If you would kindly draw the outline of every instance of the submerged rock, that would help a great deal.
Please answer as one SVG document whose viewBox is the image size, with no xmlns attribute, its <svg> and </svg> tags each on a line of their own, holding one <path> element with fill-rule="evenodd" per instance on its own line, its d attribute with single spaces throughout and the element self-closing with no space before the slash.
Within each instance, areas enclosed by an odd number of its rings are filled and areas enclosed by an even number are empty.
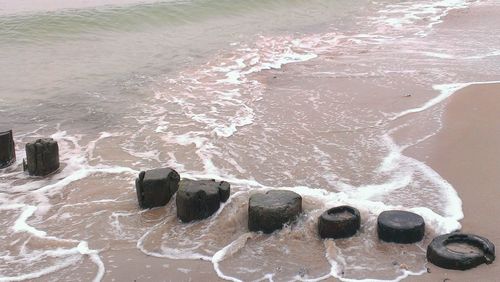
<svg viewBox="0 0 500 282">
<path fill-rule="evenodd" d="M 136 189 L 139 205 L 142 208 L 146 209 L 166 205 L 178 189 L 180 178 L 179 174 L 174 170 L 170 168 L 160 168 L 141 172 L 136 180 Z"/>
<path fill-rule="evenodd" d="M 180 184 L 176 199 L 177 209 L 177 217 L 184 222 L 188 222 L 208 218 L 218 210 L 221 202 L 225 202 L 229 198 L 230 192 L 230 184 L 224 181 L 218 182 L 214 180 L 195 180 L 183 179 Z"/>
<path fill-rule="evenodd" d="M 26 161 L 23 160 L 23 165 L 24 171 L 28 171 L 29 175 L 36 176 L 44 176 L 54 172 L 58 169 L 60 165 L 59 158 L 59 152 L 58 143 L 51 138 L 45 138 L 43 139 L 39 139 L 34 142 L 26 144 Z"/>
<path fill-rule="evenodd" d="M 283 190 L 272 190 L 265 193 L 254 194 L 249 198 L 248 217 L 248 227 L 250 231 L 262 231 L 265 233 L 271 233 L 277 229 L 281 229 L 284 224 L 294 221 L 302 211 L 302 197 L 295 192 Z"/>
<path fill-rule="evenodd" d="M 15 150 L 15 145 L 14 143 L 12 130 L 7 130 L 9 131 L 0 132 L 0 169 L 5 168 L 9 166 L 14 163 L 16 159 Z"/>
</svg>

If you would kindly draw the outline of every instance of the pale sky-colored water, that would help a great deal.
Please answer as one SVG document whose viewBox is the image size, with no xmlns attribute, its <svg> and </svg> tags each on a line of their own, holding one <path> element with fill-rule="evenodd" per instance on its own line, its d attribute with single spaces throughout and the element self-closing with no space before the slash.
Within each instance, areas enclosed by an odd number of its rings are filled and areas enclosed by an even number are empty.
<svg viewBox="0 0 500 282">
<path fill-rule="evenodd" d="M 18 0 L 20 1 L 12 0 L 0 0 L 0 14 L 8 14 L 24 12 L 35 12 L 54 11 L 64 9 L 74 9 L 96 7 L 108 5 L 128 5 L 140 3 L 168 2 L 169 1 L 141 0 Z"/>
</svg>

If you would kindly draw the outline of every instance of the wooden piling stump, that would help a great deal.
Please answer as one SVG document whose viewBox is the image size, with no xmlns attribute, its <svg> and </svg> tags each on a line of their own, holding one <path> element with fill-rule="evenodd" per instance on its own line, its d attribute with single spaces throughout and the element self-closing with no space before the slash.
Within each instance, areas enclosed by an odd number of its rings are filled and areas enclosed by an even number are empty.
<svg viewBox="0 0 500 282">
<path fill-rule="evenodd" d="M 10 130 L 6 131 L 0 132 L 0 169 L 5 168 L 11 165 L 15 162 L 16 158 L 15 151 L 15 145 L 14 143 L 12 130 Z"/>
<path fill-rule="evenodd" d="M 42 138 L 44 139 L 39 139 L 34 142 L 26 144 L 26 161 L 23 160 L 23 165 L 24 171 L 28 171 L 29 175 L 36 176 L 44 176 L 54 172 L 58 169 L 60 165 L 59 158 L 59 152 L 58 143 L 51 138 Z"/>
</svg>

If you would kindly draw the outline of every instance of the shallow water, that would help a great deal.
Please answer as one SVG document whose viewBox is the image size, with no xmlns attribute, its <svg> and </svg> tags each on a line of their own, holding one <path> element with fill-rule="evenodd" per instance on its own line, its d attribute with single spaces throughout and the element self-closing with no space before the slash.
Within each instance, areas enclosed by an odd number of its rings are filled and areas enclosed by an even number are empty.
<svg viewBox="0 0 500 282">
<path fill-rule="evenodd" d="M 425 272 L 425 247 L 433 236 L 460 228 L 461 202 L 453 187 L 425 163 L 404 155 L 404 149 L 415 146 L 439 131 L 444 100 L 469 82 L 498 80 L 500 40 L 486 18 L 478 22 L 467 16 L 468 7 L 498 3 L 459 1 L 291 1 L 232 1 L 216 0 L 143 2 L 118 5 L 109 1 L 38 6 L 1 1 L 0 19 L 0 128 L 12 128 L 16 135 L 18 163 L 0 172 L 0 221 L 3 225 L 0 253 L 0 281 L 17 281 L 26 279 L 63 280 L 71 273 L 77 280 L 112 280 L 126 263 L 118 258 L 136 250 L 159 261 L 187 260 L 182 272 L 193 273 L 188 260 L 205 260 L 220 278 L 236 281 L 267 280 L 273 281 L 371 278 L 393 280 Z M 162 166 L 174 167 L 183 177 L 224 179 L 232 184 L 232 198 L 210 219 L 183 225 L 175 218 L 175 200 L 165 207 L 143 212 L 138 209 L 133 183 L 140 170 Z M 304 212 L 296 223 L 270 235 L 247 233 L 247 211 L 248 194 L 276 188 L 292 190 L 302 195 Z M 425 218 L 428 229 L 423 242 L 406 246 L 378 242 L 376 235 L 376 216 L 382 211 L 394 208 L 414 211 Z M 40 136 L 50 136 L 59 141 L 62 168 L 58 173 L 43 179 L 29 177 L 21 172 L 24 144 Z M 349 239 L 321 241 L 316 234 L 316 218 L 325 210 L 344 203 L 359 208 L 362 218 L 361 232 Z"/>
</svg>

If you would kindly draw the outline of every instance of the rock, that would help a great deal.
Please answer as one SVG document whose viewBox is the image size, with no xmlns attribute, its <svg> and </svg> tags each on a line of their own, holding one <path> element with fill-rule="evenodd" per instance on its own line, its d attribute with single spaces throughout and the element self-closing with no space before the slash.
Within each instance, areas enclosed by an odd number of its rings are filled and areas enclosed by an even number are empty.
<svg viewBox="0 0 500 282">
<path fill-rule="evenodd" d="M 473 268 L 484 263 L 491 264 L 495 259 L 495 246 L 487 239 L 477 235 L 460 233 L 451 233 L 435 237 L 429 245 L 426 254 L 428 261 L 435 265 L 446 269 L 465 270 Z M 466 247 L 463 251 L 457 250 L 452 250 L 448 248 L 448 244 L 462 244 L 470 246 L 479 250 L 478 252 L 467 250 Z"/>
<path fill-rule="evenodd" d="M 177 209 L 177 216 L 181 221 L 186 222 L 208 218 L 218 210 L 221 202 L 225 202 L 229 198 L 230 190 L 230 184 L 224 181 L 218 182 L 214 180 L 195 180 L 183 179 L 180 184 L 176 199 Z"/>
<path fill-rule="evenodd" d="M 141 172 L 136 180 L 136 189 L 139 205 L 142 209 L 147 209 L 166 205 L 178 189 L 180 178 L 179 174 L 174 170 L 170 168 L 160 168 Z"/>
<path fill-rule="evenodd" d="M 296 219 L 298 215 L 302 212 L 302 197 L 295 192 L 283 190 L 272 190 L 265 193 L 252 194 L 249 200 L 248 215 L 248 226 L 250 231 L 262 231 L 265 233 L 271 233 L 277 229 L 281 229 L 284 224 L 291 222 Z"/>
<path fill-rule="evenodd" d="M 10 130 L 6 131 L 0 132 L 0 169 L 5 168 L 11 165 L 15 162 L 16 158 L 15 151 L 15 145 L 14 143 L 12 130 Z"/>
<path fill-rule="evenodd" d="M 385 211 L 380 214 L 377 220 L 377 231 L 380 239 L 387 242 L 402 243 L 406 244 L 409 243 L 414 243 L 422 240 L 425 232 L 425 222 L 421 216 L 411 212 L 396 210 L 392 210 L 390 211 Z"/>
<path fill-rule="evenodd" d="M 23 160 L 23 167 L 24 171 L 28 171 L 29 175 L 36 176 L 44 176 L 54 172 L 58 169 L 60 165 L 59 158 L 59 152 L 58 143 L 51 138 L 45 138 L 43 139 L 39 139 L 34 142 L 26 144 L 26 161 Z"/>
<path fill-rule="evenodd" d="M 334 238 L 334 239 L 351 237 L 359 230 L 360 226 L 360 214 L 358 210 L 352 207 L 348 206 L 341 206 L 333 208 L 326 211 L 319 217 L 318 226 L 318 231 L 321 238 Z"/>
</svg>

